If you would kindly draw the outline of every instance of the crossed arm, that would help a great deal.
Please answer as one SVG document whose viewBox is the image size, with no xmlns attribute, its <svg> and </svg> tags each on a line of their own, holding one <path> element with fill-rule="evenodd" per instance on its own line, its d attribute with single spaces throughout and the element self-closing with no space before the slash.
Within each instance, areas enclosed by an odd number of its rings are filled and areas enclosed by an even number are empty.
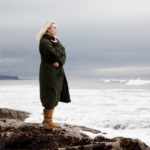
<svg viewBox="0 0 150 150">
<path fill-rule="evenodd" d="M 66 58 L 66 54 L 65 49 L 57 39 L 55 37 L 55 41 L 50 40 L 54 43 L 53 44 L 48 40 L 44 41 L 40 44 L 42 44 L 42 48 L 45 50 L 43 52 L 46 59 L 49 60 L 53 61 L 54 63 L 52 64 L 56 67 L 58 67 L 65 64 Z"/>
</svg>

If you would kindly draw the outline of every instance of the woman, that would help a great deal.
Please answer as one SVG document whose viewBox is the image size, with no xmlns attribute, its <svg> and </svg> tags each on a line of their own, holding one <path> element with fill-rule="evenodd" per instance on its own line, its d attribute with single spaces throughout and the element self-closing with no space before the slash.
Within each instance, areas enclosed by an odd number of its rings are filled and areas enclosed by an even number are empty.
<svg viewBox="0 0 150 150">
<path fill-rule="evenodd" d="M 63 67 L 65 63 L 66 59 L 66 54 L 65 49 L 59 41 L 55 36 L 57 31 L 56 27 L 56 23 L 52 21 L 47 21 L 41 31 L 40 31 L 37 39 L 40 43 L 39 45 L 39 49 L 41 57 L 41 61 L 39 74 L 40 90 L 40 97 L 42 105 L 46 108 L 44 110 L 43 108 L 44 119 L 43 123 L 45 127 L 60 128 L 61 128 L 59 125 L 55 124 L 52 120 L 54 109 L 58 104 L 59 101 L 69 103 L 67 102 L 71 102 L 69 93 L 67 80 L 65 74 Z"/>
</svg>

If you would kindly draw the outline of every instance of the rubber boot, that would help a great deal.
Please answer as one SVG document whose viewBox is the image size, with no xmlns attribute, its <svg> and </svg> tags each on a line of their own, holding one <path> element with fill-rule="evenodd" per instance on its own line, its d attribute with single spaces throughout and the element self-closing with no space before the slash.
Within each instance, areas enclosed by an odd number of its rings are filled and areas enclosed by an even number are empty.
<svg viewBox="0 0 150 150">
<path fill-rule="evenodd" d="M 56 128 L 60 128 L 62 127 L 58 125 L 53 122 L 52 120 L 54 109 L 55 108 L 51 109 L 45 109 L 43 110 L 44 116 L 44 122 L 43 120 L 44 127 Z"/>
</svg>

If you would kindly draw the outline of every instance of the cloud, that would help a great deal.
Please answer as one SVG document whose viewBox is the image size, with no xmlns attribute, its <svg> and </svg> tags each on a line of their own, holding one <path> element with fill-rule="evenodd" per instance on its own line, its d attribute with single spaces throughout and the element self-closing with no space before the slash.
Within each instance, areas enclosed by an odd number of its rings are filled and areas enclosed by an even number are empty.
<svg viewBox="0 0 150 150">
<path fill-rule="evenodd" d="M 94 79 L 94 77 L 99 78 L 106 78 L 110 77 L 108 78 L 123 77 L 149 77 L 150 75 L 150 66 L 148 67 L 142 67 L 144 66 L 138 67 L 134 66 L 132 67 L 128 66 L 130 67 L 126 67 L 110 68 L 105 68 L 90 70 L 92 68 L 81 70 L 76 70 L 68 72 L 67 73 L 68 77 L 71 78 L 89 78 L 93 77 Z"/>
<path fill-rule="evenodd" d="M 4 58 L 2 59 L 1 57 L 0 62 L 0 67 L 4 66 L 4 67 L 11 66 L 16 65 L 23 62 L 23 59 L 21 58 L 10 58 L 6 57 L 8 58 Z M 5 66 L 3 65 L 5 64 Z"/>
<path fill-rule="evenodd" d="M 142 66 L 138 66 L 140 67 L 134 66 L 128 66 L 130 67 L 126 67 L 106 68 L 92 70 L 96 73 L 95 74 L 103 76 L 101 75 L 105 76 L 103 75 L 110 76 L 123 76 L 121 77 L 126 76 L 132 76 L 130 77 L 134 76 L 138 77 L 138 76 L 142 77 L 140 76 L 148 76 L 146 77 L 150 76 L 150 66 L 144 66 L 146 67 Z"/>
<path fill-rule="evenodd" d="M 34 27 L 42 27 L 45 21 L 49 20 L 55 20 L 60 28 L 63 27 L 70 28 L 75 27 L 77 28 L 82 26 L 87 27 L 91 26 L 95 27 L 100 26 L 111 26 L 113 27 L 117 25 L 121 26 L 125 26 L 130 24 L 131 26 L 136 23 L 142 24 L 143 20 L 149 22 L 149 16 L 150 12 L 149 7 L 150 2 L 147 0 L 144 1 L 140 0 L 131 0 L 133 1 L 125 0 L 122 1 L 118 0 L 110 0 L 106 1 L 98 0 L 81 0 L 83 1 L 78 0 L 74 1 L 66 0 L 61 1 L 57 0 L 54 1 L 50 0 L 49 1 L 45 0 L 42 1 L 38 0 L 36 2 L 27 0 L 22 0 L 21 2 L 18 0 L 14 0 L 11 2 L 7 0 L 2 2 L 1 3 L 0 8 L 1 12 L 0 16 L 2 21 L 1 27 L 10 27 L 10 22 L 12 27 L 16 28 L 19 27 L 27 27 L 25 28 Z M 138 24 L 135 25 L 138 26 Z"/>
<path fill-rule="evenodd" d="M 0 37 L 1 38 L 0 45 L 0 55 L 1 53 L 0 64 L 1 68 L 0 74 L 16 74 L 20 76 L 38 76 L 40 60 L 40 56 L 38 48 L 39 43 L 35 39 L 36 35 L 47 20 L 52 20 L 56 21 L 58 31 L 57 36 L 66 49 L 67 55 L 67 60 L 65 66 L 64 66 L 67 73 L 72 77 L 82 77 L 86 76 L 91 77 L 97 77 L 101 76 L 102 71 L 92 71 L 101 68 L 101 69 L 108 68 L 120 68 L 122 73 L 122 67 L 142 67 L 150 65 L 150 44 L 149 40 L 150 36 L 150 18 L 149 20 L 150 12 L 149 6 L 150 4 L 150 0 L 121 0 L 109 0 L 105 1 L 101 0 L 78 0 L 74 1 L 66 0 L 61 1 L 59 0 L 41 0 L 32 1 L 26 0 L 14 0 L 12 1 L 6 0 L 4 1 L 0 1 L 0 16 L 1 20 Z M 132 72 L 132 75 L 137 75 L 141 74 L 142 73 Z M 143 75 L 148 75 L 145 69 L 142 74 Z M 115 74 L 108 74 L 112 71 L 107 71 L 107 76 Z M 126 70 L 124 75 L 129 75 Z"/>
<path fill-rule="evenodd" d="M 0 74 L 3 75 L 15 75 L 21 77 L 27 77 L 36 76 L 36 77 L 38 76 L 39 66 L 39 62 L 33 59 L 29 58 L 22 57 L 18 58 L 12 57 L 14 58 L 10 58 L 6 57 L 8 58 L 0 58 Z"/>
<path fill-rule="evenodd" d="M 135 67 L 137 66 L 133 67 L 129 66 L 131 67 L 122 67 L 114 68 L 110 68 L 96 69 L 92 71 L 101 72 L 132 72 L 130 71 L 136 72 L 138 72 L 141 71 L 139 72 L 144 71 L 149 71 L 150 73 L 150 66 L 148 67 L 142 67 L 144 66 L 140 67 Z"/>
</svg>

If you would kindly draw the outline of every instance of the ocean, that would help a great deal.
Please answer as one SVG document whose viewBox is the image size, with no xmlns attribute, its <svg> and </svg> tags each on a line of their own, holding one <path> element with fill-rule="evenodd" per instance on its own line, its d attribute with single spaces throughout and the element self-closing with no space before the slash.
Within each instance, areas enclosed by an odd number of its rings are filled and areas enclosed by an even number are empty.
<svg viewBox="0 0 150 150">
<path fill-rule="evenodd" d="M 108 138 L 119 137 L 121 136 L 131 138 L 137 138 L 141 140 L 150 146 L 150 78 L 124 78 L 104 79 L 68 79 L 70 91 L 71 98 L 72 102 L 67 104 L 60 102 L 58 106 L 55 108 L 54 115 L 54 121 L 61 124 L 66 123 L 77 125 L 81 125 L 100 130 L 101 132 L 107 134 L 93 134 L 89 132 L 84 132 L 93 138 L 98 135 L 103 135 Z M 25 120 L 25 122 L 36 123 L 41 123 L 43 120 L 43 108 L 39 96 L 39 80 L 0 80 L 0 108 L 7 108 L 31 112 L 30 117 Z"/>
</svg>

